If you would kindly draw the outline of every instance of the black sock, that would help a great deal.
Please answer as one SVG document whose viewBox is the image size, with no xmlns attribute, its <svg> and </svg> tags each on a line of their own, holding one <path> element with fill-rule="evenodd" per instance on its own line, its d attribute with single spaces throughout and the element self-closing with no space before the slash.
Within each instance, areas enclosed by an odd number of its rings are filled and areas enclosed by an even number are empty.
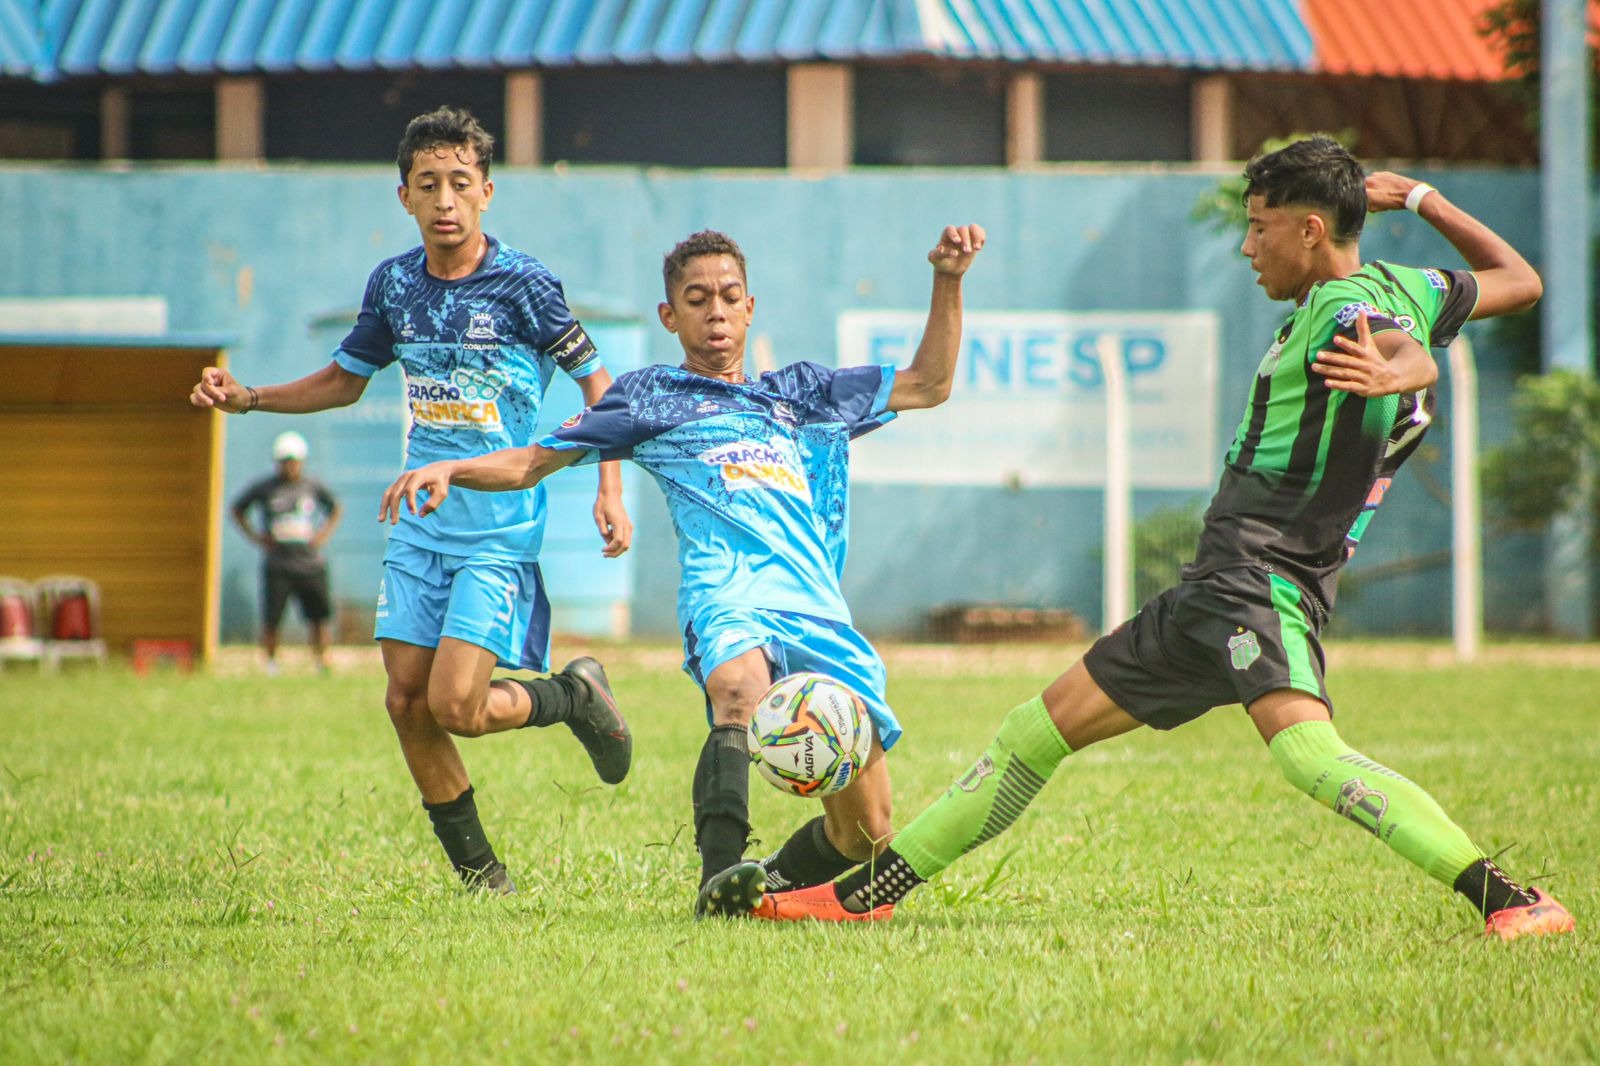
<svg viewBox="0 0 1600 1066">
<path fill-rule="evenodd" d="M 881 852 L 874 861 L 862 865 L 835 885 L 835 892 L 845 909 L 857 913 L 863 913 L 881 905 L 897 903 L 925 880 L 913 871 L 908 862 L 890 847 Z"/>
<path fill-rule="evenodd" d="M 856 865 L 858 861 L 845 855 L 836 848 L 825 832 L 825 816 L 818 816 L 797 830 L 776 853 L 761 861 L 766 871 L 766 882 L 771 891 L 781 891 L 808 887 L 830 881 Z"/>
<path fill-rule="evenodd" d="M 750 760 L 745 726 L 713 727 L 703 747 L 695 773 L 692 792 L 696 843 L 702 859 L 702 885 L 713 875 L 740 861 L 749 837 L 748 797 Z"/>
<path fill-rule="evenodd" d="M 454 800 L 436 804 L 423 803 L 438 838 L 454 868 L 465 882 L 482 876 L 487 869 L 498 861 L 480 823 L 474 799 L 474 789 L 470 786 Z"/>
<path fill-rule="evenodd" d="M 1453 889 L 1463 895 L 1485 918 L 1497 911 L 1512 907 L 1531 905 L 1536 902 L 1534 895 L 1512 881 L 1490 860 L 1486 858 L 1471 864 L 1454 880 Z"/>
<path fill-rule="evenodd" d="M 510 679 L 526 691 L 533 705 L 528 718 L 521 728 L 534 727 L 545 727 L 568 721 L 572 714 L 583 684 L 581 680 L 566 674 L 553 674 L 547 677 L 530 680 Z"/>
</svg>

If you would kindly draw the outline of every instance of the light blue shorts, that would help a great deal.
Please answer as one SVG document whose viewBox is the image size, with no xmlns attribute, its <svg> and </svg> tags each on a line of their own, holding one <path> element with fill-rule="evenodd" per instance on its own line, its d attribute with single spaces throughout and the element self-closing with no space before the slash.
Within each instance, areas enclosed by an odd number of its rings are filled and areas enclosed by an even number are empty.
<svg viewBox="0 0 1600 1066">
<path fill-rule="evenodd" d="M 703 689 L 710 674 L 728 661 L 757 647 L 764 649 L 774 680 L 795 672 L 814 672 L 824 674 L 846 684 L 863 700 L 883 749 L 890 750 L 903 731 L 885 697 L 886 673 L 883 662 L 868 641 L 849 624 L 800 614 L 740 607 L 702 610 L 685 628 L 685 670 Z M 708 700 L 707 716 L 712 717 Z"/>
<path fill-rule="evenodd" d="M 392 639 L 423 647 L 437 648 L 441 637 L 451 637 L 492 651 L 503 668 L 547 672 L 550 641 L 550 608 L 538 564 L 449 555 L 391 540 L 386 553 L 376 610 L 375 639 Z"/>
</svg>

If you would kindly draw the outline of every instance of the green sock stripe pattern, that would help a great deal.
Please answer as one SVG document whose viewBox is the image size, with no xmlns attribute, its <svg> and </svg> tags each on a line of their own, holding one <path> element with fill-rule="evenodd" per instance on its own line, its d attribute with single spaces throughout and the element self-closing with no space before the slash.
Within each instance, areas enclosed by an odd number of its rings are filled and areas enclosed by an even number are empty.
<svg viewBox="0 0 1600 1066">
<path fill-rule="evenodd" d="M 984 755 L 937 800 L 895 837 L 893 847 L 920 879 L 931 879 L 962 855 L 999 834 L 1015 822 L 1071 750 L 1051 720 L 1041 697 L 1037 697 L 1011 710 Z"/>
<path fill-rule="evenodd" d="M 1302 722 L 1278 732 L 1268 748 L 1289 782 L 1315 800 L 1369 832 L 1443 884 L 1453 887 L 1461 872 L 1482 857 L 1482 853 L 1427 792 L 1403 776 L 1346 746 L 1329 721 Z"/>
<path fill-rule="evenodd" d="M 996 788 L 992 809 L 977 837 L 963 848 L 963 854 L 979 846 L 998 835 L 1016 821 L 1046 783 L 1047 779 L 1036 774 L 1019 758 L 1013 758 Z"/>
<path fill-rule="evenodd" d="M 1312 665 L 1309 641 L 1310 625 L 1301 606 L 1301 591 L 1297 586 L 1276 574 L 1270 574 L 1271 601 L 1280 621 L 1280 638 L 1290 669 L 1290 688 L 1321 697 L 1315 669 Z"/>
</svg>

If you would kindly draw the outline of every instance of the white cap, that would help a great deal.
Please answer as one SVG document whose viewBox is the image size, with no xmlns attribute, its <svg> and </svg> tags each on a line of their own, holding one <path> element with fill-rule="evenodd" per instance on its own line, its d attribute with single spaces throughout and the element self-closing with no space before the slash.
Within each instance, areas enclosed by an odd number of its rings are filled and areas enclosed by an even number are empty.
<svg viewBox="0 0 1600 1066">
<path fill-rule="evenodd" d="M 304 461 L 308 453 L 308 444 L 304 437 L 293 431 L 286 431 L 275 438 L 272 448 L 272 456 L 275 461 L 280 462 L 290 460 Z"/>
</svg>

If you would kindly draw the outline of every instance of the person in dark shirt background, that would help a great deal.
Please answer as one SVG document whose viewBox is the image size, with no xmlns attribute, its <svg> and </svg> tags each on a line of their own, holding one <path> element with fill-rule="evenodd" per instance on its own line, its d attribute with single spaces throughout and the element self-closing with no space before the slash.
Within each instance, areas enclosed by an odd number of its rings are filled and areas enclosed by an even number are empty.
<svg viewBox="0 0 1600 1066">
<path fill-rule="evenodd" d="M 291 431 L 280 434 L 274 441 L 272 455 L 276 465 L 275 473 L 250 485 L 234 502 L 232 514 L 243 533 L 263 551 L 261 604 L 262 610 L 261 638 L 268 674 L 276 674 L 279 624 L 290 597 L 294 598 L 309 628 L 312 651 L 319 670 L 326 671 L 326 624 L 331 614 L 327 564 L 320 551 L 337 526 L 341 516 L 341 505 L 323 484 L 303 475 L 308 446 L 301 434 Z"/>
</svg>

